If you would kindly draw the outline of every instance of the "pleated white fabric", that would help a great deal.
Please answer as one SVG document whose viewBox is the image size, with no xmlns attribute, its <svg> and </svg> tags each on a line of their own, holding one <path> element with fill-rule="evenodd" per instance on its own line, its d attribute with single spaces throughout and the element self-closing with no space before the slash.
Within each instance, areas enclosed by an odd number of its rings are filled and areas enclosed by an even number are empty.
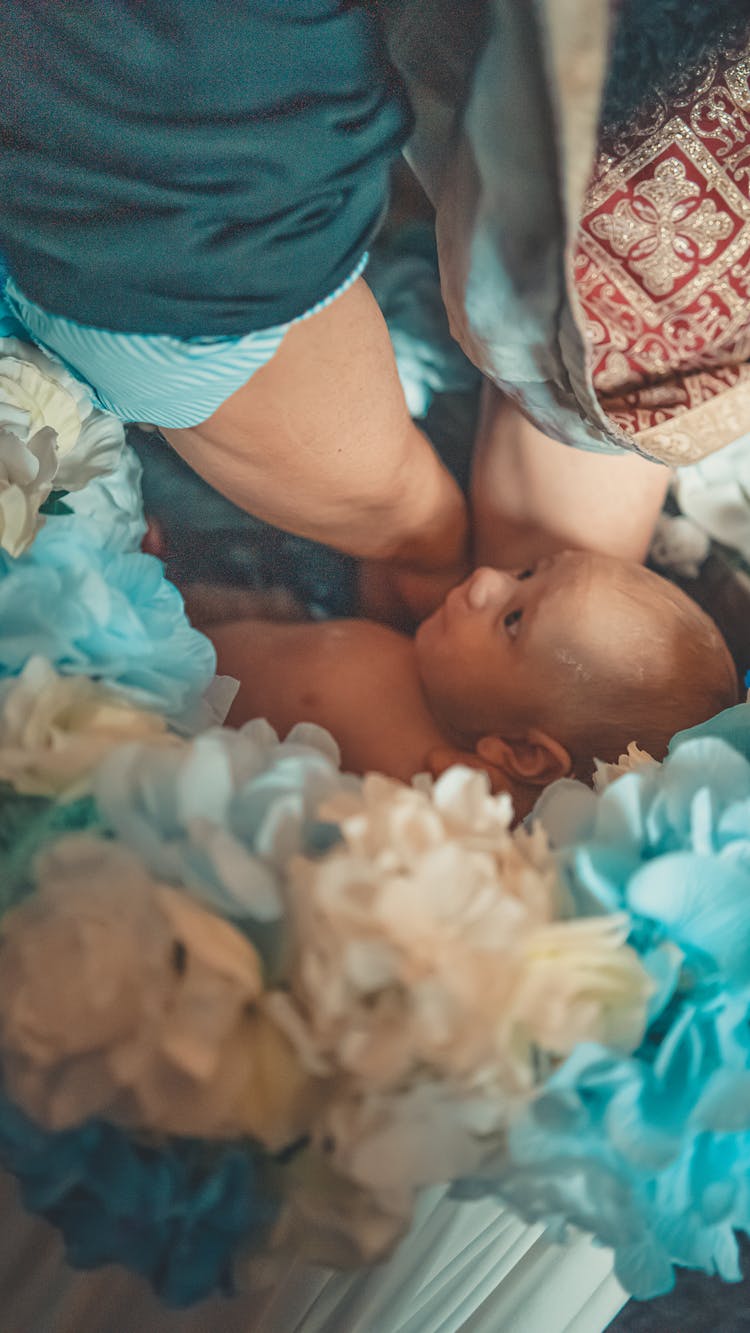
<svg viewBox="0 0 750 1333">
<path fill-rule="evenodd" d="M 447 1198 L 441 1189 L 424 1194 L 412 1232 L 388 1263 L 366 1274 L 351 1276 L 306 1271 L 294 1264 L 282 1285 L 263 1296 L 208 1302 L 190 1311 L 165 1312 L 144 1283 L 113 1266 L 88 1275 L 74 1273 L 63 1263 L 61 1242 L 49 1226 L 23 1213 L 13 1181 L 0 1174 L 0 1327 L 3 1333 L 602 1333 L 627 1298 L 612 1274 L 612 1254 L 582 1238 L 567 1248 L 551 1244 L 540 1227 L 526 1227 L 489 1200 L 463 1204 Z"/>
</svg>

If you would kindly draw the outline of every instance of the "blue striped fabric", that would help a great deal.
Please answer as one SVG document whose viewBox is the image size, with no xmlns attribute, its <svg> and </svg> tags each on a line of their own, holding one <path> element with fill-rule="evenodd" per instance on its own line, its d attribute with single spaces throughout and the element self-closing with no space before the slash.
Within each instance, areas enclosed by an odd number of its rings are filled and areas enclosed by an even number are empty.
<svg viewBox="0 0 750 1333">
<path fill-rule="evenodd" d="M 344 283 L 322 301 L 292 321 L 238 338 L 202 338 L 185 340 L 165 335 L 147 335 L 113 332 L 87 326 L 47 312 L 26 297 L 9 277 L 4 292 L 6 308 L 19 320 L 28 338 L 58 357 L 72 373 L 89 385 L 99 405 L 124 421 L 137 421 L 169 428 L 186 428 L 204 421 L 274 355 L 289 327 L 323 310 L 351 286 L 363 272 L 369 257 L 366 252 Z"/>
</svg>

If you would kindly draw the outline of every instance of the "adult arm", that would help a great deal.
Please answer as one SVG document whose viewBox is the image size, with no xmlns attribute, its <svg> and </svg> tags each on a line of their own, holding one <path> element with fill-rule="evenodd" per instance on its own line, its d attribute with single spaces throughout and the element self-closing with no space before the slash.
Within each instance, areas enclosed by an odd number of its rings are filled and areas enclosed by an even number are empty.
<svg viewBox="0 0 750 1333">
<path fill-rule="evenodd" d="M 163 431 L 184 460 L 219 491 L 250 512 L 279 527 L 318 540 L 362 558 L 387 562 L 396 588 L 416 617 L 428 613 L 465 573 L 467 540 L 465 504 L 459 489 L 408 414 L 384 320 L 366 284 L 361 279 L 327 308 L 290 328 L 274 358 L 202 424 L 194 428 Z"/>
<path fill-rule="evenodd" d="M 510 400 L 487 382 L 475 452 L 471 484 L 475 562 L 509 569 L 529 564 L 543 556 L 568 548 L 591 550 L 638 561 L 644 560 L 671 476 L 670 469 L 635 454 L 599 454 L 570 447 L 548 437 L 531 424 Z"/>
</svg>

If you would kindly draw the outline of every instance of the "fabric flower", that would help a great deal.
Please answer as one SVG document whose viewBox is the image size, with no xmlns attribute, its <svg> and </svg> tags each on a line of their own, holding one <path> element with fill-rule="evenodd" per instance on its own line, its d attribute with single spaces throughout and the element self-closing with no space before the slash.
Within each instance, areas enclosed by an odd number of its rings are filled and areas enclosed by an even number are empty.
<svg viewBox="0 0 750 1333">
<path fill-rule="evenodd" d="M 512 811 L 507 798 L 490 796 L 487 775 L 456 767 L 422 790 L 373 775 L 364 780 L 360 795 L 344 794 L 323 807 L 322 814 L 339 822 L 343 841 L 318 862 L 299 858 L 291 865 L 288 892 L 292 952 L 290 998 L 275 1009 L 312 1067 L 344 1071 L 368 1093 L 398 1087 L 419 1073 L 452 1080 L 456 1087 L 494 1097 L 502 1115 L 514 1097 L 530 1092 L 538 1077 L 539 1047 L 557 1057 L 593 1033 L 630 1049 L 642 1037 L 649 983 L 634 954 L 623 946 L 623 920 L 558 921 L 562 903 L 557 878 L 545 849 L 523 831 L 511 834 Z"/>
<path fill-rule="evenodd" d="M 659 763 L 646 751 L 641 749 L 634 741 L 628 745 L 626 753 L 620 755 L 616 763 L 608 763 L 595 759 L 595 771 L 593 777 L 593 787 L 595 791 L 600 792 L 626 773 L 634 771 L 643 765 Z"/>
<path fill-rule="evenodd" d="M 101 823 L 93 800 L 85 794 L 77 798 L 72 793 L 63 801 L 32 795 L 22 795 L 6 784 L 0 783 L 0 918 L 33 891 L 35 882 L 34 866 L 38 853 L 48 844 L 67 834 L 85 831 L 101 832 Z"/>
<path fill-rule="evenodd" d="M 74 791 L 80 795 L 82 782 L 113 746 L 135 738 L 147 738 L 151 745 L 177 745 L 179 740 L 168 732 L 165 720 L 151 712 L 138 709 L 100 684 L 84 676 L 60 676 L 45 659 L 33 656 L 17 679 L 0 690 L 0 781 L 8 782 L 20 793 L 46 795 Z"/>
<path fill-rule="evenodd" d="M 97 1121 L 64 1133 L 45 1133 L 0 1093 L 0 1162 L 18 1178 L 26 1208 L 47 1218 L 63 1235 L 69 1264 L 88 1270 L 114 1261 L 144 1276 L 167 1305 L 185 1307 L 217 1293 L 234 1294 L 233 1266 L 235 1253 L 261 1241 L 273 1220 L 278 1206 L 259 1171 L 259 1158 L 249 1147 L 210 1149 L 200 1142 L 178 1142 L 162 1148 L 131 1141 L 117 1128 Z"/>
<path fill-rule="evenodd" d="M 408 1229 L 411 1221 L 412 1198 L 402 1187 L 396 1210 L 390 1212 L 372 1190 L 362 1188 L 336 1171 L 326 1157 L 313 1147 L 297 1154 L 276 1178 L 281 1196 L 280 1213 L 261 1255 L 252 1241 L 244 1253 L 239 1253 L 233 1270 L 239 1289 L 277 1285 L 287 1280 L 290 1265 L 302 1263 L 347 1270 L 376 1262 L 387 1256 Z"/>
<path fill-rule="evenodd" d="M 750 889 L 750 710 L 744 704 L 674 738 L 664 764 L 641 764 L 596 795 L 574 783 L 561 783 L 545 792 L 534 815 L 547 831 L 577 910 L 628 911 L 631 940 L 656 983 L 645 1041 L 628 1059 L 601 1045 L 581 1045 L 552 1076 L 539 1100 L 525 1109 L 509 1132 L 506 1158 L 484 1168 L 464 1190 L 495 1189 L 528 1219 L 584 1228 L 615 1249 L 617 1276 L 628 1291 L 647 1299 L 671 1288 L 675 1263 L 736 1280 L 739 1276 L 735 1231 L 750 1231 L 750 1198 L 746 1185 L 750 1161 L 750 940 L 747 905 Z"/>
<path fill-rule="evenodd" d="M 750 888 L 750 761 L 725 741 L 706 734 L 701 726 L 693 739 L 685 732 L 662 765 L 645 764 L 607 787 L 599 797 L 588 791 L 570 799 L 577 783 L 551 787 L 537 805 L 535 816 L 551 836 L 555 853 L 579 911 L 630 912 L 633 922 L 633 940 L 642 955 L 654 958 L 668 946 L 684 954 L 684 985 L 718 984 L 732 988 L 750 984 L 750 928 L 747 905 Z"/>
<path fill-rule="evenodd" d="M 126 552 L 139 550 L 147 527 L 143 509 L 141 486 L 142 467 L 135 450 L 125 444 L 111 470 L 96 476 L 80 489 L 66 493 L 64 504 L 75 517 L 78 531 L 87 533 L 100 548 L 112 551 Z"/>
<path fill-rule="evenodd" d="M 291 857 L 302 848 L 309 849 L 322 834 L 325 846 L 331 842 L 331 832 L 321 828 L 316 813 L 319 804 L 339 788 L 357 783 L 339 773 L 339 752 L 331 737 L 319 727 L 296 726 L 282 743 L 268 723 L 257 720 L 238 730 L 211 729 L 180 750 L 155 752 L 137 744 L 121 748 L 106 759 L 94 779 L 95 798 L 103 816 L 117 836 L 134 849 L 155 876 L 186 887 L 226 915 L 268 922 L 278 920 L 282 912 L 281 875 Z"/>
<path fill-rule="evenodd" d="M 501 1096 L 490 1096 L 480 1087 L 473 1094 L 457 1090 L 448 1081 L 418 1078 L 409 1086 L 393 1091 L 332 1096 L 315 1125 L 314 1140 L 336 1172 L 365 1192 L 381 1214 L 400 1221 L 403 1230 L 408 1224 L 418 1189 L 458 1178 L 478 1168 L 489 1147 L 498 1143 L 508 1120 L 508 1109 Z"/>
<path fill-rule="evenodd" d="M 689 517 L 662 513 L 657 520 L 652 535 L 648 558 L 658 568 L 683 578 L 697 579 L 710 552 L 711 542 L 706 531 Z M 690 469 L 680 469 L 684 473 Z"/>
<path fill-rule="evenodd" d="M 41 522 L 38 516 L 39 510 L 50 494 L 57 469 L 56 437 L 52 430 L 44 428 L 31 435 L 23 429 L 18 434 L 4 424 L 0 426 L 0 547 L 15 557 L 29 546 Z"/>
<path fill-rule="evenodd" d="M 174 890 L 152 880 L 130 853 L 113 843 L 81 835 L 56 843 L 40 860 L 37 893 L 5 917 L 0 958 L 0 1046 L 8 1091 L 28 1113 L 47 1128 L 64 1129 L 97 1115 L 143 1130 L 218 1138 L 250 1134 L 277 1147 L 297 1136 L 296 1107 L 310 1081 L 300 1072 L 290 1046 L 255 1007 L 263 992 L 260 964 L 253 946 L 235 929 Z"/>
<path fill-rule="evenodd" d="M 672 1023 L 635 1059 L 621 1059 L 599 1046 L 583 1046 L 556 1072 L 542 1095 L 510 1129 L 507 1156 L 456 1190 L 465 1195 L 494 1189 L 528 1220 L 556 1224 L 563 1239 L 568 1224 L 592 1232 L 601 1243 L 615 1248 L 615 1272 L 627 1292 L 648 1300 L 672 1287 L 674 1263 L 738 1281 L 740 1274 L 735 1231 L 750 1231 L 750 1203 L 746 1184 L 750 1161 L 750 1009 L 746 995 L 740 1000 L 720 999 L 701 1006 L 677 1006 Z"/>
<path fill-rule="evenodd" d="M 65 370 L 60 363 L 35 346 L 12 338 L 0 338 L 0 547 L 15 557 L 28 547 L 42 523 L 38 513 L 53 488 L 76 491 L 94 477 L 113 468 L 122 452 L 124 440 L 123 428 L 115 418 L 94 409 L 88 391 Z"/>
<path fill-rule="evenodd" d="M 0 679 L 19 675 L 32 655 L 46 657 L 60 674 L 94 676 L 138 703 L 171 716 L 179 714 L 199 698 L 214 677 L 216 655 L 209 641 L 187 623 L 179 593 L 165 578 L 159 561 L 143 554 L 112 552 L 100 549 L 85 532 L 80 532 L 75 517 L 58 517 L 44 528 L 30 550 L 17 562 L 0 552 Z"/>
</svg>

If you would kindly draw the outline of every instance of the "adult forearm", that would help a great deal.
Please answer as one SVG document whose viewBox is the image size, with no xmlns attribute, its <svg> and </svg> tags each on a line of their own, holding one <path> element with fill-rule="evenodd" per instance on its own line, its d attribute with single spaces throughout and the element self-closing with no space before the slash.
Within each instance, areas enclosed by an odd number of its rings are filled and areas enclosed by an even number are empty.
<svg viewBox="0 0 750 1333">
<path fill-rule="evenodd" d="M 670 479 L 669 469 L 633 453 L 599 454 L 570 448 L 542 434 L 493 386 L 486 384 L 472 471 L 472 509 L 476 563 L 514 568 L 566 548 L 587 549 L 639 561 L 645 558 Z"/>
</svg>

